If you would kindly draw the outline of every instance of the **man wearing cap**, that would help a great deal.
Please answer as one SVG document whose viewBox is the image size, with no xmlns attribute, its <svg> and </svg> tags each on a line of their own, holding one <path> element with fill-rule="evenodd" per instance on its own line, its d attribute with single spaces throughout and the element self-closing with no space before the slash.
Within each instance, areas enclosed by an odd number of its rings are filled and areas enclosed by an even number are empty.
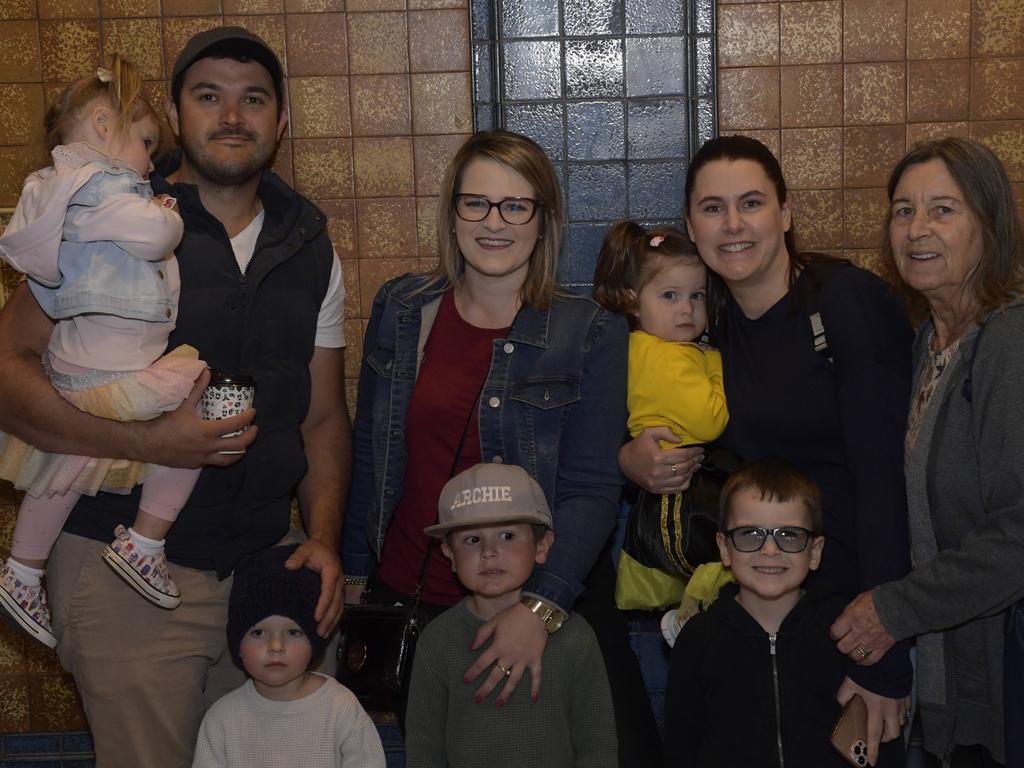
<svg viewBox="0 0 1024 768">
<path fill-rule="evenodd" d="M 207 705 L 243 681 L 224 645 L 231 570 L 243 556 L 275 544 L 288 531 L 290 496 L 296 492 L 309 538 L 289 560 L 289 568 L 307 567 L 320 574 L 321 592 L 315 615 L 321 637 L 329 634 L 340 618 L 343 580 L 337 550 L 349 470 L 351 437 L 344 396 L 342 315 L 344 300 L 340 265 L 330 243 L 323 214 L 267 169 L 286 126 L 280 62 L 264 41 L 239 27 L 222 27 L 197 34 L 188 42 L 174 65 L 168 119 L 182 149 L 159 165 L 153 190 L 176 197 L 186 230 L 176 253 L 182 276 L 179 315 L 168 345 L 192 344 L 212 368 L 250 375 L 256 383 L 255 410 L 220 422 L 203 422 L 194 409 L 209 377 L 201 377 L 191 398 L 176 411 L 147 423 L 120 423 L 93 418 L 64 402 L 49 384 L 39 362 L 54 326 L 22 284 L 0 314 L 0 428 L 50 452 L 129 458 L 172 466 L 207 466 L 166 541 L 166 553 L 185 600 L 175 611 L 164 611 L 123 588 L 101 560 L 102 543 L 117 524 L 133 519 L 137 495 L 84 497 L 73 512 L 53 552 L 48 578 L 61 663 L 74 675 L 83 700 L 100 766 L 190 766 L 196 733 Z M 251 424 L 241 435 L 221 437 Z"/>
<path fill-rule="evenodd" d="M 591 626 L 576 613 L 558 632 L 550 636 L 542 657 L 544 685 L 540 693 L 533 697 L 529 685 L 519 685 L 509 694 L 496 687 L 496 698 L 480 699 L 475 686 L 465 685 L 464 673 L 484 652 L 472 646 L 482 624 L 521 600 L 521 589 L 537 564 L 543 564 L 554 539 L 552 515 L 542 488 L 523 468 L 510 464 L 480 463 L 451 478 L 440 492 L 437 524 L 424 528 L 426 535 L 436 538 L 469 596 L 427 624 L 415 652 L 406 719 L 407 768 L 430 768 L 447 765 L 498 768 L 590 766 L 594 768 L 613 768 L 618 765 L 617 739 L 609 684 L 602 655 Z M 511 661 L 499 658 L 493 666 L 509 677 Z"/>
</svg>

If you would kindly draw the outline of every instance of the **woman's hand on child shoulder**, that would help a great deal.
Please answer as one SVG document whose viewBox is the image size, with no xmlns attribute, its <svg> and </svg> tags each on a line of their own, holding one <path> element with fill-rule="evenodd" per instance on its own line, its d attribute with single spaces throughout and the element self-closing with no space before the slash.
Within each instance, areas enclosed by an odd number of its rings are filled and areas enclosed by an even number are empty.
<svg viewBox="0 0 1024 768">
<path fill-rule="evenodd" d="M 536 702 L 540 694 L 542 658 L 548 636 L 543 624 L 527 607 L 519 602 L 498 614 L 483 625 L 478 632 L 470 649 L 475 651 L 493 637 L 491 642 L 465 674 L 463 682 L 470 685 L 483 671 L 489 670 L 475 696 L 476 703 L 482 703 L 502 681 L 506 681 L 495 702 L 500 708 L 509 698 L 528 668 L 531 673 L 531 699 Z"/>
<path fill-rule="evenodd" d="M 662 449 L 659 441 L 678 442 L 678 437 L 669 427 L 652 427 L 645 430 L 634 439 L 624 444 L 619 450 L 618 461 L 623 474 L 638 486 L 651 493 L 664 494 L 680 492 L 688 487 L 693 474 L 698 468 L 704 454 L 702 449 L 693 447 Z"/>
</svg>

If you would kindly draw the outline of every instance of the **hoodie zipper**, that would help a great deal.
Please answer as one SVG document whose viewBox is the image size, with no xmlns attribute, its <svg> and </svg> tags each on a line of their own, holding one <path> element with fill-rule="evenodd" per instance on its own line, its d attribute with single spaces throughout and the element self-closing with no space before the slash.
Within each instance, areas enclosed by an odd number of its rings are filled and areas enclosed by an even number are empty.
<svg viewBox="0 0 1024 768">
<path fill-rule="evenodd" d="M 777 634 L 769 634 L 770 650 L 772 669 L 776 721 L 776 741 L 778 756 L 779 768 L 784 768 L 784 761 L 781 726 L 780 696 L 778 670 L 776 652 L 776 646 Z"/>
</svg>

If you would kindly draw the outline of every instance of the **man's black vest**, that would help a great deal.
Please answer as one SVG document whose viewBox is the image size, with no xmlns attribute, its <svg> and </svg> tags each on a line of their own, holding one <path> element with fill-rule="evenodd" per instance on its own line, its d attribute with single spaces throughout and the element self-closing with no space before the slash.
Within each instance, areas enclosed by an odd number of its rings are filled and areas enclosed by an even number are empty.
<svg viewBox="0 0 1024 768">
<path fill-rule="evenodd" d="M 266 215 L 253 257 L 244 274 L 240 273 L 224 227 L 202 207 L 195 186 L 180 184 L 169 187 L 160 179 L 154 179 L 154 190 L 176 196 L 185 225 L 185 234 L 177 250 L 182 286 L 177 325 L 169 340 L 168 350 L 180 344 L 192 344 L 211 368 L 250 375 L 255 379 L 258 437 L 242 460 L 227 468 L 206 467 L 187 504 L 167 537 L 166 550 L 169 560 L 190 567 L 215 570 L 223 577 L 230 573 L 241 556 L 279 541 L 288 528 L 290 497 L 307 469 L 300 429 L 309 407 L 310 387 L 309 365 L 314 349 L 317 318 L 328 287 L 333 256 L 322 213 L 268 171 L 261 178 L 259 193 Z M 127 496 L 102 493 L 94 498 L 84 497 L 65 526 L 69 532 L 99 540 L 112 540 L 115 525 L 131 523 L 138 507 L 140 488 Z"/>
</svg>

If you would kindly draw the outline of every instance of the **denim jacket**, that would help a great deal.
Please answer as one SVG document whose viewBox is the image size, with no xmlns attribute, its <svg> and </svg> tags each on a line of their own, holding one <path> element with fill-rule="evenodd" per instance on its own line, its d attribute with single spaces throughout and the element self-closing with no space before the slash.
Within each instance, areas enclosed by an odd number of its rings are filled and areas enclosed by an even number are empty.
<svg viewBox="0 0 1024 768">
<path fill-rule="evenodd" d="M 54 166 L 37 172 L 27 179 L 13 219 L 0 242 L 0 256 L 30 277 L 29 285 L 41 308 L 55 321 L 91 312 L 151 322 L 172 322 L 176 315 L 175 288 L 167 278 L 166 263 L 182 236 L 183 226 L 179 214 L 150 202 L 153 194 L 148 181 L 143 181 L 134 170 L 116 166 L 86 144 L 59 145 L 53 152 Z"/>
<path fill-rule="evenodd" d="M 495 340 L 491 364 L 479 404 L 479 427 L 483 460 L 522 465 L 543 489 L 554 515 L 555 543 L 545 564 L 537 566 L 523 590 L 568 610 L 583 589 L 583 582 L 614 527 L 623 479 L 617 466 L 617 452 L 625 433 L 628 330 L 624 318 L 601 309 L 589 298 L 559 295 L 545 311 L 523 306 L 505 338 Z M 343 551 L 346 574 L 366 574 L 380 554 L 389 523 L 401 499 L 406 465 L 406 417 L 427 338 L 440 302 L 439 291 L 412 294 L 424 281 L 423 275 L 405 275 L 384 285 L 376 296 L 365 336 L 354 432 L 354 476 L 346 513 Z"/>
</svg>

